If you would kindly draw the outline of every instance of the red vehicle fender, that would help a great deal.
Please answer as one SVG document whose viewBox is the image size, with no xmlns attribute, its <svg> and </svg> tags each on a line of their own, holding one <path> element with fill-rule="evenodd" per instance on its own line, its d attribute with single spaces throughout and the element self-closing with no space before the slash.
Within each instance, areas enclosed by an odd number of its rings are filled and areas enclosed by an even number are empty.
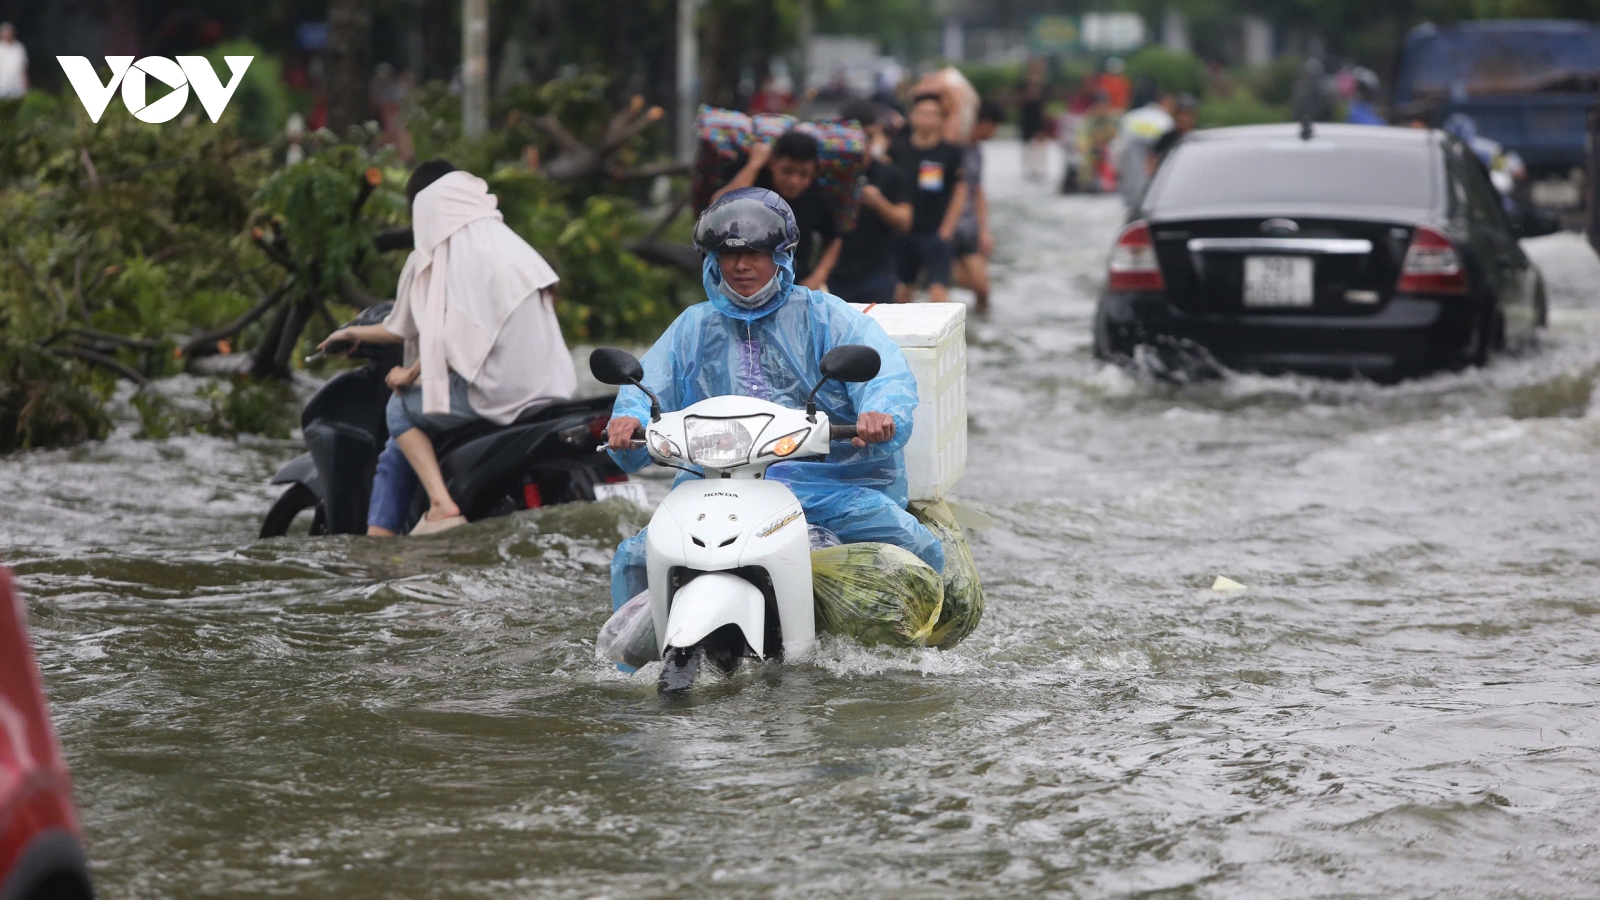
<svg viewBox="0 0 1600 900">
<path fill-rule="evenodd" d="M 0 567 L 0 900 L 29 897 L 44 880 L 65 877 L 82 883 L 76 894 L 89 895 L 83 858 L 81 826 L 73 803 L 70 776 L 50 719 L 37 664 L 27 632 L 24 605 L 15 590 L 11 572 Z"/>
</svg>

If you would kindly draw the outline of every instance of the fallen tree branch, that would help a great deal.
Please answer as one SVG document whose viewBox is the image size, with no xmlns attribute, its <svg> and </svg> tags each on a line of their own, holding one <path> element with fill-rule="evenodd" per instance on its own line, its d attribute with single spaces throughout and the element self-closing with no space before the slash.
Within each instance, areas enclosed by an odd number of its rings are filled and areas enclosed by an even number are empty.
<svg viewBox="0 0 1600 900">
<path fill-rule="evenodd" d="M 328 309 L 325 302 L 321 298 L 317 298 L 314 302 L 314 313 L 323 320 L 330 334 L 339 328 L 339 324 Z"/>
<path fill-rule="evenodd" d="M 685 194 L 669 208 L 668 212 L 662 217 L 644 241 L 656 241 L 666 229 L 689 205 L 692 199 L 692 194 Z"/>
<path fill-rule="evenodd" d="M 340 296 L 346 303 L 365 309 L 384 301 L 369 293 L 359 286 L 347 273 L 340 278 L 339 289 Z"/>
<path fill-rule="evenodd" d="M 97 176 L 97 181 L 92 187 L 96 188 L 112 182 L 119 181 L 152 171 L 189 163 L 188 159 L 171 159 L 149 163 L 109 175 Z M 38 200 L 46 202 L 54 200 L 70 192 L 74 187 L 66 186 L 38 195 Z"/>
<path fill-rule="evenodd" d="M 143 387 L 149 384 L 149 379 L 139 371 L 109 356 L 80 347 L 69 346 L 50 348 L 50 352 L 57 356 L 85 361 L 107 368 Z"/>
<path fill-rule="evenodd" d="M 269 241 L 264 229 L 258 227 L 252 230 L 251 235 L 252 241 L 275 263 L 290 273 L 294 273 L 296 270 L 293 262 L 276 241 Z"/>
<path fill-rule="evenodd" d="M 71 336 L 99 343 L 108 343 L 135 349 L 151 351 L 160 349 L 162 343 L 156 340 L 135 338 L 85 327 L 66 330 L 52 337 L 52 341 L 63 336 Z"/>
<path fill-rule="evenodd" d="M 180 242 L 171 245 L 158 252 L 148 260 L 151 264 L 163 262 L 176 255 L 195 246 L 194 242 Z"/>
<path fill-rule="evenodd" d="M 552 115 L 547 114 L 535 117 L 531 120 L 532 124 L 551 138 L 567 152 L 575 154 L 584 154 L 592 152 L 589 147 L 581 142 Z"/>
<path fill-rule="evenodd" d="M 663 118 L 665 114 L 661 107 L 655 105 L 642 115 L 635 118 L 608 136 L 601 146 L 600 151 L 602 155 L 608 155 L 632 138 L 642 133 Z"/>
<path fill-rule="evenodd" d="M 84 261 L 84 255 L 80 252 L 75 259 L 73 289 L 79 313 L 86 322 L 92 317 L 82 289 L 82 272 Z"/>
<path fill-rule="evenodd" d="M 679 268 L 689 274 L 699 274 L 702 267 L 700 254 L 692 246 L 653 239 L 632 242 L 626 246 L 629 251 L 647 262 Z"/>
<path fill-rule="evenodd" d="M 607 173 L 613 180 L 636 180 L 653 178 L 664 175 L 687 174 L 693 170 L 692 164 L 674 161 L 667 161 L 629 168 L 625 168 L 614 166 L 608 167 Z"/>
<path fill-rule="evenodd" d="M 191 337 L 180 349 L 180 353 L 185 356 L 193 356 L 200 350 L 223 339 L 233 337 L 260 318 L 280 301 L 295 283 L 292 275 L 255 306 L 231 323 Z"/>
</svg>

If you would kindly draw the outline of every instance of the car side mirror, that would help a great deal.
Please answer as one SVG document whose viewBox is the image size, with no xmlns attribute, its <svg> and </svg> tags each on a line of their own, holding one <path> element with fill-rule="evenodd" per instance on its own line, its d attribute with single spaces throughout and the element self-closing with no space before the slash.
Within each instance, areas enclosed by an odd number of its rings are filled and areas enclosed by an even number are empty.
<svg viewBox="0 0 1600 900">
<path fill-rule="evenodd" d="M 591 373 L 600 383 L 616 386 L 632 385 L 644 392 L 651 402 L 651 421 L 658 421 L 661 416 L 661 408 L 657 396 L 642 384 L 644 374 L 641 363 L 631 354 L 618 348 L 598 348 L 591 353 L 590 360 Z"/>
<path fill-rule="evenodd" d="M 881 367 L 881 356 L 874 348 L 863 345 L 839 345 L 825 354 L 820 362 L 822 378 L 814 387 L 807 399 L 807 415 L 811 421 L 816 422 L 816 410 L 815 397 L 827 381 L 834 380 L 849 383 L 869 382 L 879 374 Z"/>
<path fill-rule="evenodd" d="M 820 361 L 820 369 L 825 379 L 831 379 L 849 383 L 857 383 L 870 381 L 877 376 L 881 368 L 881 356 L 873 347 L 862 345 L 841 345 L 829 351 Z"/>
</svg>

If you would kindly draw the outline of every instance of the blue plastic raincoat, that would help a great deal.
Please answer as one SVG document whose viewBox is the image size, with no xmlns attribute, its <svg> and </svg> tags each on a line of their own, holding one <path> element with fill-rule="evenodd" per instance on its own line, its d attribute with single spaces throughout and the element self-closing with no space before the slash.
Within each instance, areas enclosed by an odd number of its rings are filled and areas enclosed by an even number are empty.
<svg viewBox="0 0 1600 900">
<path fill-rule="evenodd" d="M 752 396 L 793 408 L 804 408 L 806 396 L 821 378 L 820 360 L 832 347 L 860 343 L 878 349 L 882 360 L 879 376 L 864 384 L 827 383 L 817 396 L 818 408 L 835 424 L 853 424 L 862 412 L 882 412 L 894 418 L 897 435 L 889 441 L 859 449 L 847 442 L 834 442 L 828 461 L 781 463 L 768 469 L 767 478 L 788 484 L 802 504 L 809 523 L 834 531 L 844 542 L 878 541 L 900 545 L 942 572 L 944 552 L 937 538 L 906 511 L 907 490 L 902 449 L 912 435 L 912 417 L 918 402 L 917 384 L 901 351 L 876 322 L 833 295 L 794 285 L 792 253 L 776 253 L 781 286 L 775 299 L 752 311 L 735 305 L 720 293 L 721 273 L 715 253 L 705 258 L 702 283 L 710 300 L 685 309 L 643 358 L 644 384 L 659 397 L 663 410 L 680 410 L 707 398 L 731 395 Z M 646 587 L 644 532 L 622 542 L 612 563 L 614 609 Z M 612 414 L 649 422 L 649 399 L 632 386 L 620 389 Z M 643 449 L 611 454 L 625 471 L 637 471 L 650 461 Z M 793 222 L 792 211 L 774 194 L 763 191 L 771 204 Z"/>
</svg>

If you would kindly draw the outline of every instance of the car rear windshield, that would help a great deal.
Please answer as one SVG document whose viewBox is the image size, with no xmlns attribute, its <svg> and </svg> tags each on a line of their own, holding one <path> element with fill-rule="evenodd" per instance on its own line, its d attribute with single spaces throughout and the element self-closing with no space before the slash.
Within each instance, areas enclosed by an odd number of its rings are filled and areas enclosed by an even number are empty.
<svg viewBox="0 0 1600 900">
<path fill-rule="evenodd" d="M 1236 140 L 1203 140 L 1180 146 L 1162 170 L 1146 206 L 1157 209 L 1215 205 L 1296 203 L 1374 206 L 1427 209 L 1433 205 L 1434 188 L 1429 156 L 1433 149 L 1424 145 L 1392 146 L 1345 142 L 1333 138 L 1304 141 L 1293 138 L 1257 144 Z"/>
</svg>

